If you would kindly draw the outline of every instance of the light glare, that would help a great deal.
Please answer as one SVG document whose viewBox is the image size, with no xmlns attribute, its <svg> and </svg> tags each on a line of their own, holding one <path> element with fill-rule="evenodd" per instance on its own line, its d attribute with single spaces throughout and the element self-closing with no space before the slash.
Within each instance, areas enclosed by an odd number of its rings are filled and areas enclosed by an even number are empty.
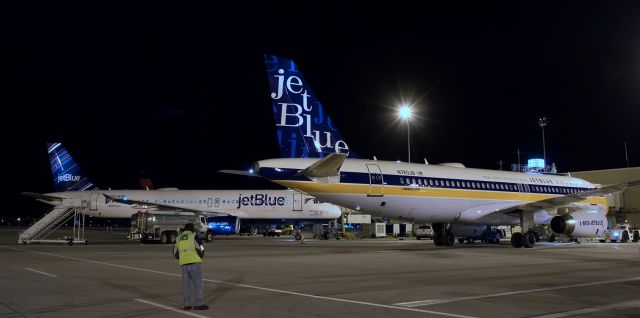
<svg viewBox="0 0 640 318">
<path fill-rule="evenodd" d="M 398 114 L 400 118 L 404 120 L 408 120 L 411 119 L 412 115 L 412 111 L 411 107 L 406 105 L 402 105 L 398 110 Z"/>
</svg>

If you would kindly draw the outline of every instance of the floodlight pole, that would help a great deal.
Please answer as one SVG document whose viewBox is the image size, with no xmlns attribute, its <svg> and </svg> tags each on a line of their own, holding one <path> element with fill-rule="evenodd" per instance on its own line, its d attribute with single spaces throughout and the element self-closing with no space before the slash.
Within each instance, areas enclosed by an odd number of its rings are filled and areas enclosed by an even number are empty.
<svg viewBox="0 0 640 318">
<path fill-rule="evenodd" d="M 407 136 L 408 154 L 408 162 L 411 163 L 410 154 L 410 124 L 408 119 L 406 120 L 407 124 Z"/>
<path fill-rule="evenodd" d="M 543 152 L 543 158 L 545 167 L 542 168 L 545 169 L 546 169 L 546 149 L 545 140 L 544 129 L 548 122 L 546 117 L 543 117 L 539 118 L 539 125 L 541 128 L 542 132 Z"/>
</svg>

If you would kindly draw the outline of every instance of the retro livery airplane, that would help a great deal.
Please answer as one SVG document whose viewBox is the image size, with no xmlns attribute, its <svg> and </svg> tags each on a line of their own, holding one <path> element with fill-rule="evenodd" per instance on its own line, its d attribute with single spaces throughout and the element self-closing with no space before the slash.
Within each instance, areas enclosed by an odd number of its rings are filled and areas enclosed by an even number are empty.
<svg viewBox="0 0 640 318">
<path fill-rule="evenodd" d="M 283 153 L 294 153 L 303 158 L 289 158 L 262 160 L 255 163 L 249 173 L 245 171 L 223 170 L 223 172 L 262 177 L 284 186 L 313 196 L 321 200 L 372 214 L 391 218 L 433 223 L 436 245 L 452 246 L 456 236 L 467 236 L 474 231 L 481 233 L 487 225 L 521 225 L 523 232 L 512 234 L 512 247 L 532 247 L 536 244 L 534 234 L 528 231 L 536 224 L 551 224 L 553 231 L 576 237 L 602 237 L 607 227 L 606 213 L 609 209 L 604 195 L 640 185 L 639 181 L 600 188 L 584 180 L 567 176 L 536 174 L 465 168 L 461 165 L 435 165 L 376 160 L 354 159 L 354 154 L 340 136 L 293 61 L 285 58 L 267 55 L 265 59 L 279 139 Z"/>
<path fill-rule="evenodd" d="M 61 143 L 49 143 L 48 150 L 56 192 L 44 194 L 32 193 L 22 193 L 45 203 L 55 206 L 84 207 L 86 214 L 95 217 L 128 218 L 139 210 L 154 211 L 192 212 L 214 216 L 234 216 L 244 220 L 286 220 L 309 221 L 328 220 L 338 218 L 341 213 L 339 207 L 326 203 L 320 203 L 312 197 L 292 190 L 179 190 L 174 188 L 153 190 L 102 190 L 95 188 Z"/>
</svg>

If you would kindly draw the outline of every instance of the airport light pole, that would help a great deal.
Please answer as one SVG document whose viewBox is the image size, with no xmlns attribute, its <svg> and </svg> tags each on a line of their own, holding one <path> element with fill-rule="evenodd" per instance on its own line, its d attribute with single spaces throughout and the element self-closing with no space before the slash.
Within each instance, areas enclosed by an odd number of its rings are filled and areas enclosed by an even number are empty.
<svg viewBox="0 0 640 318">
<path fill-rule="evenodd" d="M 399 116 L 401 120 L 405 120 L 407 125 L 407 138 L 408 156 L 408 160 L 409 164 L 411 162 L 410 155 L 410 122 L 412 115 L 412 108 L 407 105 L 403 105 L 399 107 L 398 112 L 398 116 Z"/>
<path fill-rule="evenodd" d="M 539 125 L 541 128 L 542 132 L 543 152 L 543 158 L 545 167 L 543 167 L 543 170 L 546 166 L 546 149 L 545 140 L 544 129 L 548 122 L 546 117 L 543 117 L 539 118 Z"/>
</svg>

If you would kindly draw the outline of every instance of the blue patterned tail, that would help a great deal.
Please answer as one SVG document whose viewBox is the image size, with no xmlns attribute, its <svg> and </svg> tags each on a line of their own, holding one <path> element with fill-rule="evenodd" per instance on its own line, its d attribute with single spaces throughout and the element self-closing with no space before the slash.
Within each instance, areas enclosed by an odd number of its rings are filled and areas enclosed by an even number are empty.
<svg viewBox="0 0 640 318">
<path fill-rule="evenodd" d="M 289 59 L 272 55 L 265 55 L 265 62 L 269 85 L 279 144 L 282 158 L 321 158 L 334 152 L 345 153 L 351 158 L 357 158 L 357 156 L 349 147 L 333 124 L 317 98 L 293 61 Z"/>
<path fill-rule="evenodd" d="M 75 191 L 83 191 L 93 188 L 94 186 L 73 159 L 61 143 L 48 143 L 47 145 L 51 168 L 53 176 L 54 185 L 56 192 Z"/>
</svg>

